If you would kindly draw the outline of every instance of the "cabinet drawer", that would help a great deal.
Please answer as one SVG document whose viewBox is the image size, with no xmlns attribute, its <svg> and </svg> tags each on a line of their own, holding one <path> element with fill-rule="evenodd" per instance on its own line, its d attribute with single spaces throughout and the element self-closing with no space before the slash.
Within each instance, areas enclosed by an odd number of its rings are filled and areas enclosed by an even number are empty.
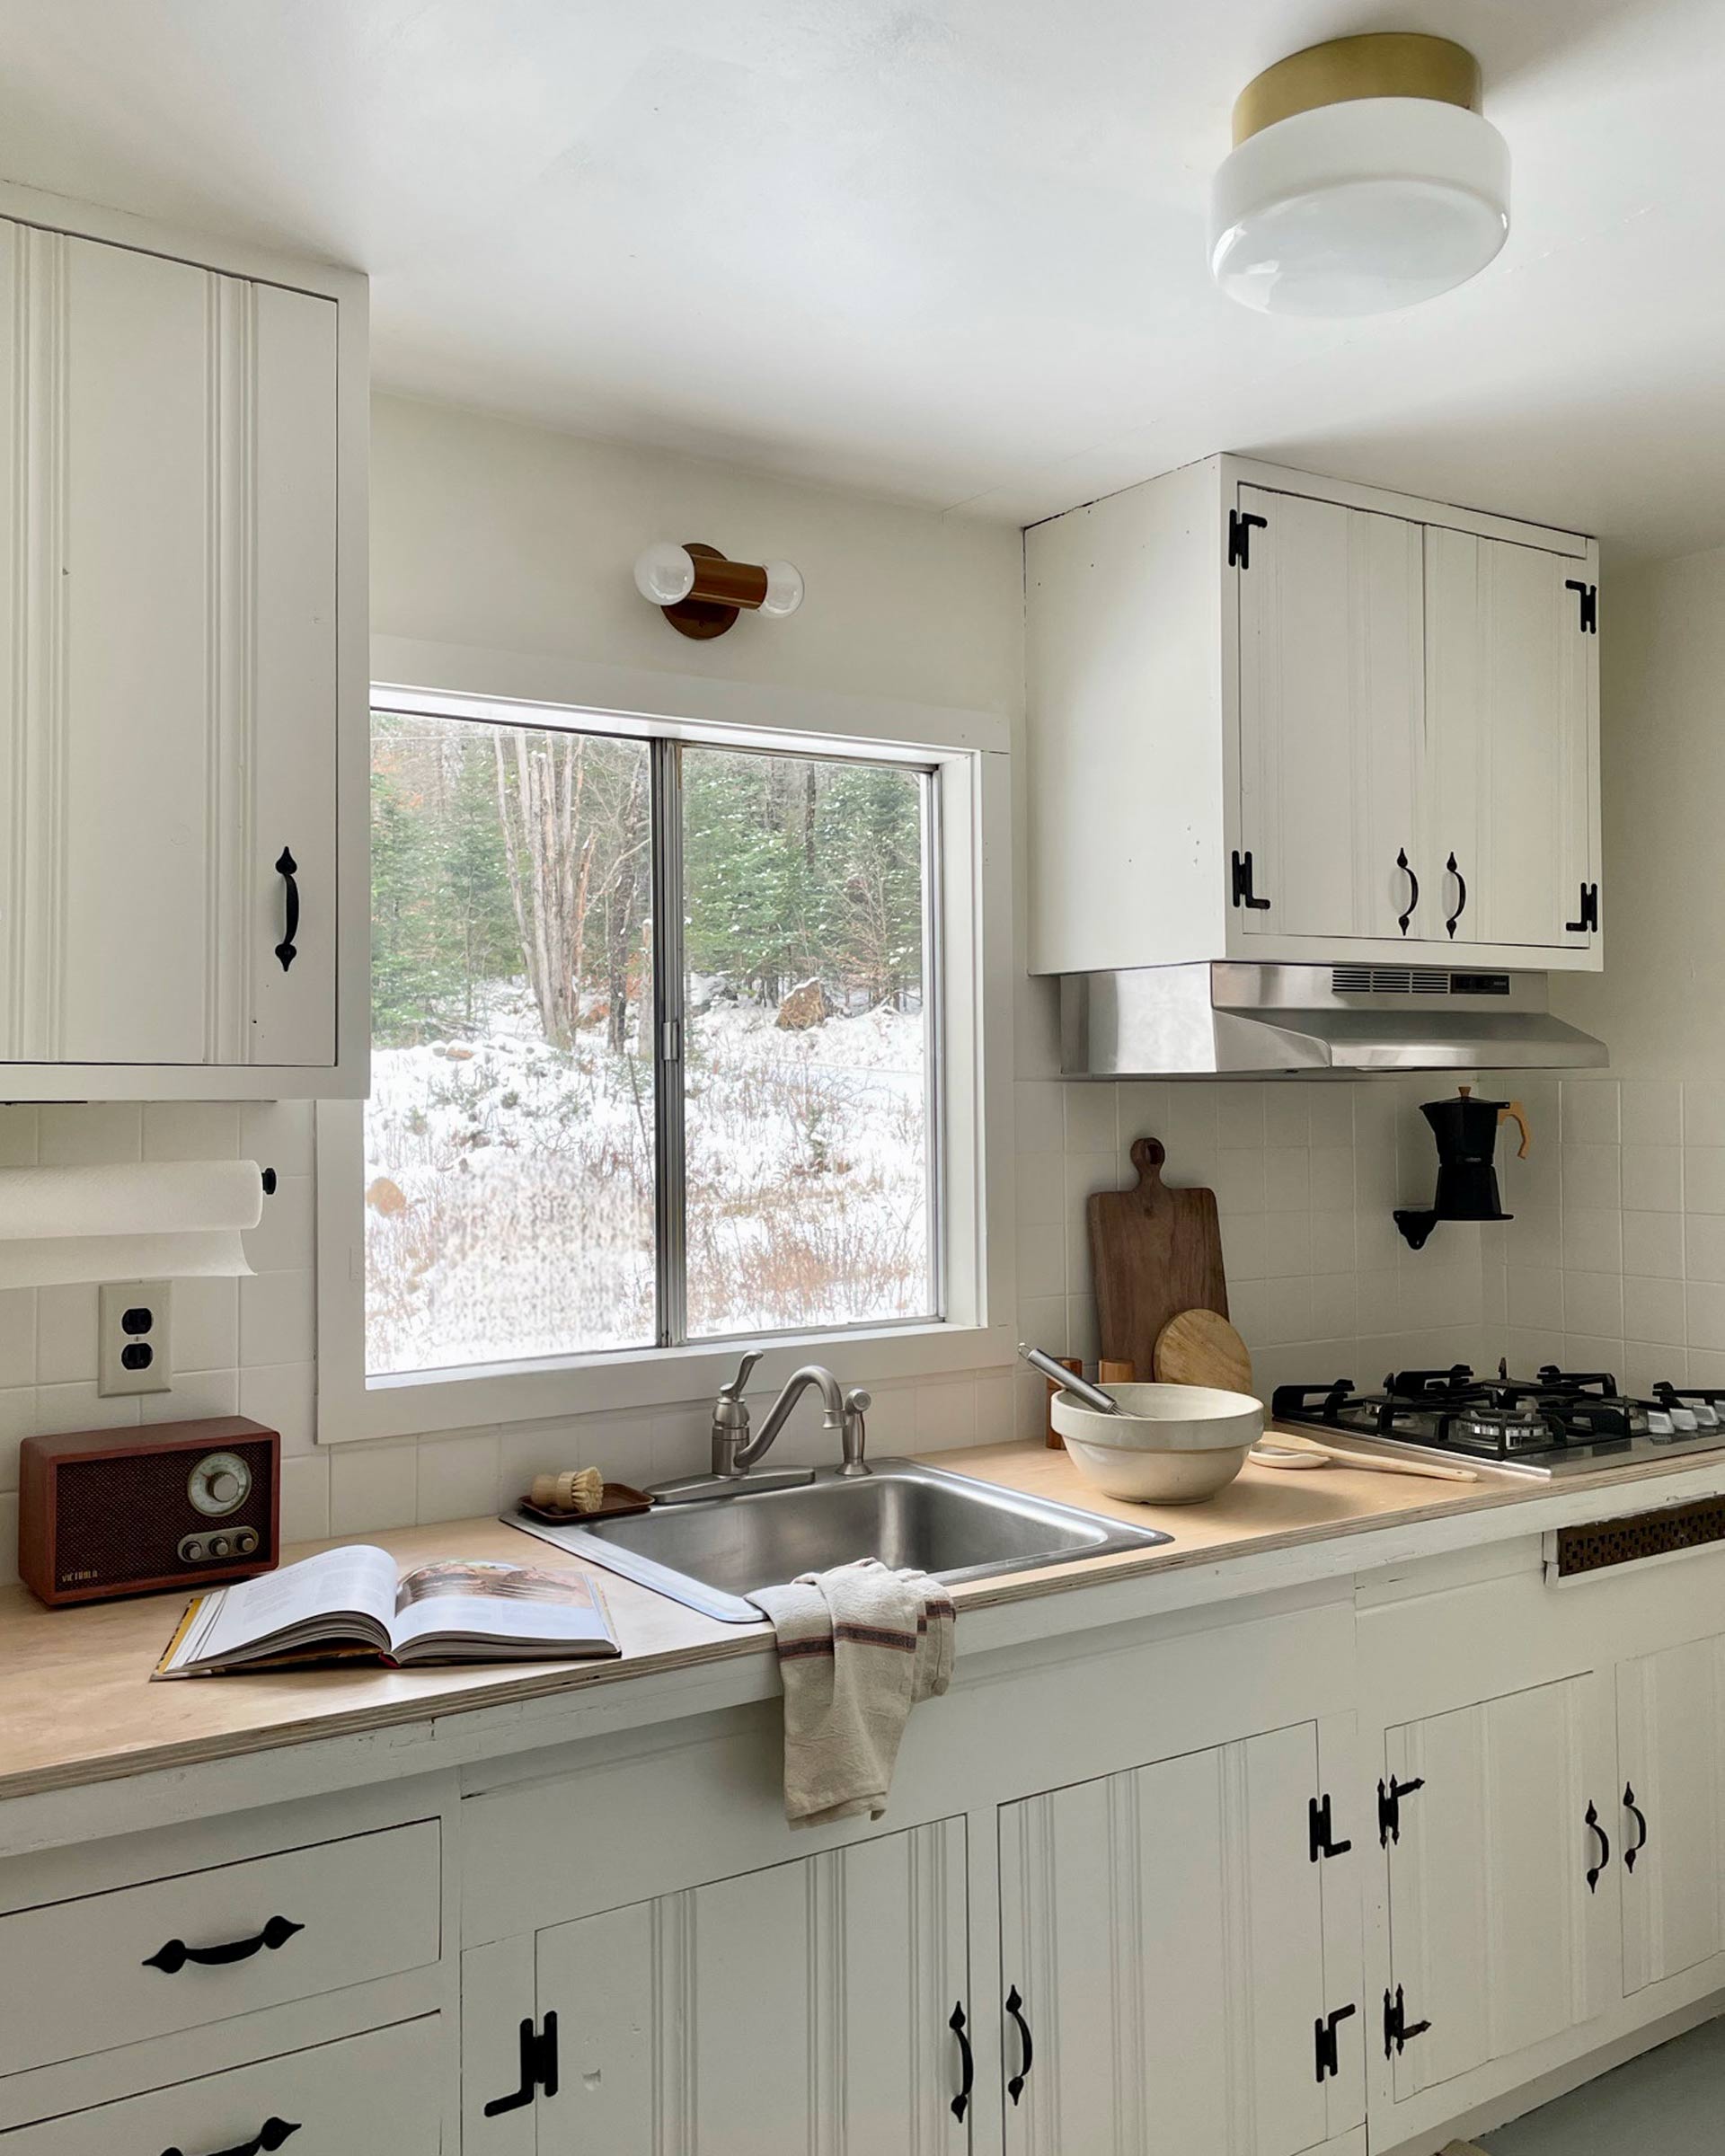
<svg viewBox="0 0 1725 2156">
<path fill-rule="evenodd" d="M 438 2015 L 345 2039 L 0 2134 L 0 2156 L 153 2156 L 155 2151 L 232 2152 L 304 2148 L 312 2156 L 437 2156 L 441 2141 Z"/>
<path fill-rule="evenodd" d="M 439 1827 L 428 1820 L 37 1908 L 0 1918 L 0 2073 L 13 2072 L 163 2036 L 436 1962 L 440 1942 Z"/>
</svg>

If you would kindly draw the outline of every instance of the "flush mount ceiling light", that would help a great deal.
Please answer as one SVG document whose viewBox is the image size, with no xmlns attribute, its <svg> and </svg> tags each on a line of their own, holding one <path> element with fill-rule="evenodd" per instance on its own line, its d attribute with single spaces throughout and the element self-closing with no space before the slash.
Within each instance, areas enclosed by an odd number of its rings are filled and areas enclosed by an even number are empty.
<svg viewBox="0 0 1725 2156">
<path fill-rule="evenodd" d="M 732 561 L 703 543 L 659 541 L 644 549 L 634 564 L 634 579 L 641 595 L 660 608 L 671 624 L 686 636 L 703 641 L 723 634 L 736 621 L 740 609 L 757 610 L 770 617 L 782 618 L 794 613 L 803 601 L 804 588 L 801 573 L 789 561 L 776 561 L 759 565 Z"/>
<path fill-rule="evenodd" d="M 1480 114 L 1480 68 L 1471 54 L 1446 39 L 1414 33 L 1378 33 L 1336 40 L 1296 53 L 1254 78 L 1234 107 L 1234 149 L 1215 175 L 1211 211 L 1211 266 L 1218 285 L 1234 298 L 1263 312 L 1314 316 L 1358 316 L 1405 307 L 1442 294 L 1480 272 L 1499 251 L 1508 228 L 1508 152 L 1501 135 Z"/>
</svg>

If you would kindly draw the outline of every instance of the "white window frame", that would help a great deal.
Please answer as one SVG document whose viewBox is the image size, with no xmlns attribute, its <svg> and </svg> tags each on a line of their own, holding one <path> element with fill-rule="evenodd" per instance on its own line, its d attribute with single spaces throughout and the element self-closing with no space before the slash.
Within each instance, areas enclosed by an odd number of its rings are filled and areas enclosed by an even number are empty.
<svg viewBox="0 0 1725 2156">
<path fill-rule="evenodd" d="M 373 639 L 373 702 L 482 719 L 502 706 L 517 724 L 526 704 L 612 734 L 654 734 L 712 746 L 897 757 L 937 771 L 940 1055 L 936 1065 L 945 1312 L 938 1321 L 771 1334 L 774 1369 L 818 1355 L 845 1383 L 868 1383 L 1006 1366 L 1013 1357 L 1011 808 L 1008 720 L 996 714 L 377 637 Z M 363 1102 L 341 1100 L 317 1104 L 318 1442 L 329 1445 L 709 1400 L 737 1365 L 736 1339 L 367 1379 L 364 1331 Z"/>
</svg>

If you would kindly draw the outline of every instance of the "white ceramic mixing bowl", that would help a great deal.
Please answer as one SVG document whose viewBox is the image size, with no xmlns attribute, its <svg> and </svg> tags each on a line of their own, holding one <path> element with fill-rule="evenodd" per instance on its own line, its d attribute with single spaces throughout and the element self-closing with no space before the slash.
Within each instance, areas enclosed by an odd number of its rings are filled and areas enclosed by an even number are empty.
<svg viewBox="0 0 1725 2156">
<path fill-rule="evenodd" d="M 1106 1494 L 1131 1501 L 1172 1504 L 1198 1503 L 1214 1496 L 1238 1474 L 1253 1443 L 1261 1436 L 1264 1421 L 1262 1403 L 1249 1396 L 1215 1388 L 1135 1383 L 1104 1387 L 1124 1411 L 1112 1417 L 1085 1407 L 1067 1392 L 1055 1395 L 1051 1418 L 1082 1476 Z"/>
</svg>

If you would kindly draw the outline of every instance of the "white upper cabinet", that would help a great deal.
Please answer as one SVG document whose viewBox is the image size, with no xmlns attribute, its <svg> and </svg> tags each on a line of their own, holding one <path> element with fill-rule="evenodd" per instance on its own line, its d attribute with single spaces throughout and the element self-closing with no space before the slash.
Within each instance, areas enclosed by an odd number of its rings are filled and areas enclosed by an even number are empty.
<svg viewBox="0 0 1725 2156">
<path fill-rule="evenodd" d="M 1587 949 L 1594 937 L 1597 878 L 1593 838 L 1597 765 L 1595 669 L 1597 597 L 1572 558 L 1539 548 L 1433 526 L 1426 534 L 1426 711 L 1431 756 L 1429 831 L 1430 848 L 1443 866 L 1443 932 L 1457 943 Z"/>
<path fill-rule="evenodd" d="M 1586 538 L 1222 456 L 1054 518 L 1026 534 L 1031 968 L 1040 973 L 1078 972 L 1223 959 L 1416 961 L 1596 969 L 1599 964 L 1597 548 Z"/>
<path fill-rule="evenodd" d="M 343 676 L 364 658 L 363 416 L 343 409 L 363 361 L 363 285 L 334 272 L 308 272 L 305 285 L 186 259 L 185 244 L 149 246 L 0 220 L 0 389 L 13 417 L 0 463 L 11 502 L 0 552 L 0 650 L 11 685 L 8 752 L 0 763 L 8 869 L 0 910 L 0 1053 L 10 1098 L 348 1092 L 364 1088 L 363 1036 L 337 1012 L 343 935 L 364 969 L 363 792 L 343 833 Z"/>
<path fill-rule="evenodd" d="M 1239 510 L 1252 518 L 1251 574 L 1241 579 L 1239 631 L 1240 822 L 1252 851 L 1252 892 L 1243 895 L 1242 926 L 1252 934 L 1337 939 L 1399 937 L 1404 917 L 1416 934 L 1433 895 L 1416 833 L 1416 796 L 1423 722 L 1422 527 L 1406 519 L 1241 487 Z"/>
</svg>

